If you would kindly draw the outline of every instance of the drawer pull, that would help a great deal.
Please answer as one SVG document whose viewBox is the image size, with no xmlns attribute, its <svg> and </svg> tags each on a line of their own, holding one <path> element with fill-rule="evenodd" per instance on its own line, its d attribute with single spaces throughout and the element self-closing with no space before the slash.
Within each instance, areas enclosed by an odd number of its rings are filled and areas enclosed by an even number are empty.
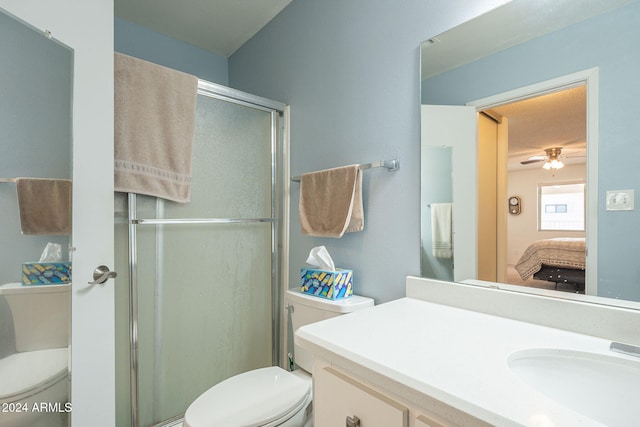
<svg viewBox="0 0 640 427">
<path fill-rule="evenodd" d="M 346 419 L 346 427 L 360 427 L 360 419 L 356 416 L 351 417 L 347 416 Z"/>
</svg>

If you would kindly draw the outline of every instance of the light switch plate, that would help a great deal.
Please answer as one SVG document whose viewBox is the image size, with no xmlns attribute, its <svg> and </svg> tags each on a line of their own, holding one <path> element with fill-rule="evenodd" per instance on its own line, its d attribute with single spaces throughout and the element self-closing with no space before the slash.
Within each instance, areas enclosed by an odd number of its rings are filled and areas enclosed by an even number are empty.
<svg viewBox="0 0 640 427">
<path fill-rule="evenodd" d="M 634 210 L 634 190 L 633 189 L 629 190 L 612 190 L 606 192 L 606 210 L 610 211 L 613 210 Z"/>
</svg>

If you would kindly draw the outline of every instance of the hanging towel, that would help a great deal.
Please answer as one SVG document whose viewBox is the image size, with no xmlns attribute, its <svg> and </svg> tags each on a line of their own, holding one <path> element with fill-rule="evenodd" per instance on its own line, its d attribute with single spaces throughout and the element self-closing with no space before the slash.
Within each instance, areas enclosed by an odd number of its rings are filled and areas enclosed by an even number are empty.
<svg viewBox="0 0 640 427">
<path fill-rule="evenodd" d="M 431 208 L 432 247 L 433 256 L 437 258 L 451 258 L 453 255 L 452 232 L 452 203 L 432 203 Z"/>
<path fill-rule="evenodd" d="M 21 229 L 23 235 L 71 235 L 72 180 L 54 179 L 24 178 L 17 178 L 16 183 Z"/>
<path fill-rule="evenodd" d="M 358 165 L 350 165 L 301 175 L 299 213 L 302 232 L 307 235 L 322 237 L 342 237 L 345 232 L 357 232 L 364 229 L 364 214 L 362 198 L 362 174 Z"/>
<path fill-rule="evenodd" d="M 183 203 L 189 202 L 191 190 L 191 161 L 194 130 L 198 79 L 194 76 L 121 54 L 116 53 L 114 63 L 114 83 L 115 97 L 114 101 L 115 147 L 115 191 L 145 194 Z"/>
</svg>

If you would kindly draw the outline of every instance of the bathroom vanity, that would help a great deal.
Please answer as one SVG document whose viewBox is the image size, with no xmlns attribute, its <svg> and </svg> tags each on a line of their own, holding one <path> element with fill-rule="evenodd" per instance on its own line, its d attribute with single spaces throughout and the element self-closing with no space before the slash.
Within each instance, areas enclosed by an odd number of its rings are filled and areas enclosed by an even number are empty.
<svg viewBox="0 0 640 427">
<path fill-rule="evenodd" d="M 345 316 L 305 326 L 296 332 L 295 342 L 314 353 L 314 404 L 315 426 L 412 427 L 472 425 L 583 426 L 611 425 L 624 426 L 640 418 L 640 410 L 635 403 L 640 396 L 640 358 L 610 351 L 611 340 L 604 337 L 607 328 L 617 328 L 627 343 L 637 345 L 639 325 L 637 311 L 572 301 L 557 302 L 566 307 L 555 314 L 540 306 L 535 296 L 519 294 L 497 289 L 472 288 L 467 301 L 443 303 L 443 295 L 452 291 L 452 296 L 465 285 L 414 278 L 407 278 L 407 297 Z M 476 292 L 504 292 L 512 305 L 528 312 L 538 304 L 538 316 L 546 316 L 545 325 L 519 319 L 517 314 L 504 316 L 456 306 L 481 302 L 483 298 L 472 294 Z M 562 313 L 592 309 L 602 326 L 594 335 L 549 326 L 548 322 L 562 324 Z M 612 310 L 605 317 L 598 310 Z M 625 323 L 618 329 L 615 322 Z M 628 332 L 637 336 L 624 336 Z"/>
</svg>

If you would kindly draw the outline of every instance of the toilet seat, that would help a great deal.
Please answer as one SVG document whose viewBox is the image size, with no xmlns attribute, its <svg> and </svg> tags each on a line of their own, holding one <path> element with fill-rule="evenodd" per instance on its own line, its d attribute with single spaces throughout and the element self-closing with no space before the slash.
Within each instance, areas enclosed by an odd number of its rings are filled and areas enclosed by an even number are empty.
<svg viewBox="0 0 640 427">
<path fill-rule="evenodd" d="M 59 348 L 49 349 L 15 353 L 0 360 L 0 397 L 0 402 L 8 402 L 21 401 L 53 385 L 68 375 L 68 348 Z"/>
<path fill-rule="evenodd" d="M 190 405 L 185 414 L 184 421 L 184 427 L 206 427 L 221 426 L 260 427 L 278 425 L 280 421 L 284 421 L 305 407 L 311 396 L 311 382 L 278 367 L 268 367 L 254 370 L 234 376 L 214 386 L 201 395 Z"/>
</svg>

